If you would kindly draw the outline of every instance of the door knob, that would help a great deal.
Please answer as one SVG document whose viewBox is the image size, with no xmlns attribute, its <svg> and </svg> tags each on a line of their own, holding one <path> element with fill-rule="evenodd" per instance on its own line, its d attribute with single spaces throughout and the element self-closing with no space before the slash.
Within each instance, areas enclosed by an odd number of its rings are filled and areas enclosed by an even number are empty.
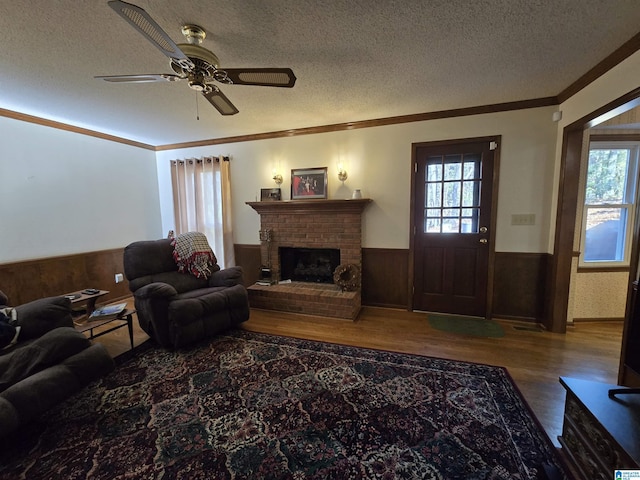
<svg viewBox="0 0 640 480">
<path fill-rule="evenodd" d="M 484 238 L 483 238 L 478 241 L 482 244 L 487 244 L 488 242 L 488 240 Z"/>
<path fill-rule="evenodd" d="M 480 227 L 479 232 L 482 233 L 486 233 L 488 231 L 487 227 L 483 226 L 484 227 Z"/>
</svg>

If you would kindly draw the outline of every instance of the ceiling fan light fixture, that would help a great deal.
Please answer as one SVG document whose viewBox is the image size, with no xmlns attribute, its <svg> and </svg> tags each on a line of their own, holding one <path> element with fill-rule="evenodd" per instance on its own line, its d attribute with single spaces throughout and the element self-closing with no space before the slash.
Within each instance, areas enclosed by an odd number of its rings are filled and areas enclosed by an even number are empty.
<svg viewBox="0 0 640 480">
<path fill-rule="evenodd" d="M 193 45 L 197 45 L 201 44 L 206 37 L 206 31 L 201 27 L 197 25 L 191 24 L 187 24 L 182 26 L 181 30 L 182 34 L 186 37 L 188 43 Z"/>
<path fill-rule="evenodd" d="M 207 92 L 207 87 L 211 88 L 205 83 L 205 79 L 202 75 L 194 74 L 189 76 L 188 84 L 190 88 L 196 91 L 201 92 Z"/>
<path fill-rule="evenodd" d="M 220 83 L 231 84 L 233 83 L 231 79 L 228 76 L 227 72 L 223 70 L 218 69 L 213 73 L 214 80 Z"/>
<path fill-rule="evenodd" d="M 191 63 L 190 68 L 185 68 L 178 62 L 173 59 L 171 61 L 171 67 L 177 74 L 185 70 L 188 71 L 195 69 L 202 69 L 207 70 L 212 73 L 219 67 L 219 59 L 214 53 L 199 45 L 187 44 L 179 44 L 178 46 L 188 58 Z"/>
</svg>

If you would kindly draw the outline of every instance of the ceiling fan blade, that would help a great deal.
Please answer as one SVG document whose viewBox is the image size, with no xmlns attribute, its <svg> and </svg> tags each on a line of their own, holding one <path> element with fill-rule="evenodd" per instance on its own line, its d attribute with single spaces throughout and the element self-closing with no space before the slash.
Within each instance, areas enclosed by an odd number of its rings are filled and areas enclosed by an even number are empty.
<svg viewBox="0 0 640 480">
<path fill-rule="evenodd" d="M 152 43 L 165 55 L 173 60 L 184 68 L 189 69 L 194 68 L 193 62 L 189 59 L 162 29 L 143 9 L 135 5 L 118 0 L 111 0 L 108 3 L 111 8 L 142 34 Z"/>
<path fill-rule="evenodd" d="M 293 87 L 296 81 L 296 77 L 290 68 L 233 68 L 231 69 L 219 69 L 216 74 L 226 72 L 226 76 L 233 84 L 244 85 L 283 87 L 289 88 Z"/>
<path fill-rule="evenodd" d="M 182 79 L 178 75 L 168 74 L 138 74 L 134 75 L 126 75 L 104 76 L 95 76 L 94 78 L 103 80 L 108 82 L 119 83 L 138 83 L 161 82 L 172 82 Z"/>
<path fill-rule="evenodd" d="M 237 114 L 239 111 L 229 100 L 217 87 L 213 86 L 211 91 L 207 93 L 203 92 L 203 96 L 218 110 L 220 114 L 227 116 Z"/>
</svg>

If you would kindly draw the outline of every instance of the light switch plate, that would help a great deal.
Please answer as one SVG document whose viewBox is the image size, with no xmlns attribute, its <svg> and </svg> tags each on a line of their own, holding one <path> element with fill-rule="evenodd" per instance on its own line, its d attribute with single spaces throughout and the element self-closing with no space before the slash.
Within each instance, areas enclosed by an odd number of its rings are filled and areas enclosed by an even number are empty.
<svg viewBox="0 0 640 480">
<path fill-rule="evenodd" d="M 511 225 L 517 226 L 530 225 L 535 225 L 535 214 L 531 213 L 527 214 L 511 214 Z"/>
</svg>

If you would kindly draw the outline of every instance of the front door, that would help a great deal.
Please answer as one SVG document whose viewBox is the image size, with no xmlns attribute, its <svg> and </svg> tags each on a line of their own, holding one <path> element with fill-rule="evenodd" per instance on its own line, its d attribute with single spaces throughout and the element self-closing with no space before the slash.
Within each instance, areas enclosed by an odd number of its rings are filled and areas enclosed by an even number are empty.
<svg viewBox="0 0 640 480">
<path fill-rule="evenodd" d="M 414 233 L 413 246 L 413 308 L 419 310 L 486 317 L 490 254 L 493 244 L 493 229 L 494 155 L 497 137 L 486 140 L 417 144 L 413 145 L 414 165 L 413 205 L 412 220 Z"/>
</svg>

